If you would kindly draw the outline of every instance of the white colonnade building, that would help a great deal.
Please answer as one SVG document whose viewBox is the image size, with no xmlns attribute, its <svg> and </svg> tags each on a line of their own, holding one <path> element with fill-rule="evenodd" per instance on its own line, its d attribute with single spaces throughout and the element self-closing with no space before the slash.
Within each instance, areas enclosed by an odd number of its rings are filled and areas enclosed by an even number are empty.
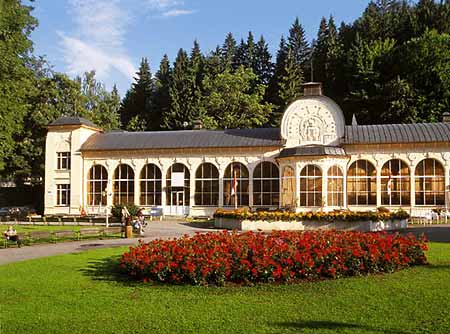
<svg viewBox="0 0 450 334">
<path fill-rule="evenodd" d="M 88 120 L 78 117 L 62 117 L 49 125 L 46 144 L 45 189 L 45 214 L 79 215 L 82 210 L 95 214 L 116 204 L 133 204 L 146 208 L 161 207 L 165 215 L 184 216 L 210 216 L 219 207 L 245 207 L 266 209 L 281 208 L 303 211 L 346 209 L 355 210 L 373 210 L 381 206 L 393 209 L 403 208 L 414 216 L 420 216 L 432 209 L 449 207 L 450 171 L 450 114 L 445 112 L 443 122 L 423 124 L 346 125 L 342 111 L 336 103 L 322 94 L 320 83 L 305 84 L 304 96 L 293 103 L 285 111 L 280 128 L 209 130 L 200 129 L 177 131 L 145 132 L 103 131 Z M 237 182 L 236 193 L 232 190 L 234 178 Z"/>
</svg>

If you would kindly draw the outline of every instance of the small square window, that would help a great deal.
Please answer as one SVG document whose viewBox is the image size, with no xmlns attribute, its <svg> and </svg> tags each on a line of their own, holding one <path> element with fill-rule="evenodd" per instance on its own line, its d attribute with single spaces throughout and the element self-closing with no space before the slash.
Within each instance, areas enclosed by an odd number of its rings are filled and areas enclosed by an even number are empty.
<svg viewBox="0 0 450 334">
<path fill-rule="evenodd" d="M 71 166 L 71 159 L 70 152 L 58 152 L 57 155 L 57 169 L 60 170 L 70 170 Z"/>
</svg>

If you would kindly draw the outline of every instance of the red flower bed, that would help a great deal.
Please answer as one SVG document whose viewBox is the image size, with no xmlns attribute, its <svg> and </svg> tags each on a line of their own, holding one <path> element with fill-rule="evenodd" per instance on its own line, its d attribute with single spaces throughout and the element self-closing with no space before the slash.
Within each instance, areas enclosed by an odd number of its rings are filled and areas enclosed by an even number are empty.
<svg viewBox="0 0 450 334">
<path fill-rule="evenodd" d="M 381 273 L 392 272 L 409 266 L 426 264 L 427 260 L 424 251 L 428 250 L 425 240 L 416 238 L 412 235 L 404 236 L 397 234 L 324 231 L 291 232 L 275 231 L 269 234 L 248 232 L 244 233 L 230 232 L 198 234 L 194 236 L 171 240 L 156 240 L 146 244 L 142 243 L 123 254 L 120 265 L 128 274 L 139 279 L 178 284 L 214 284 L 221 285 L 228 281 L 238 283 L 263 282 L 281 282 L 361 275 L 369 273 Z"/>
</svg>

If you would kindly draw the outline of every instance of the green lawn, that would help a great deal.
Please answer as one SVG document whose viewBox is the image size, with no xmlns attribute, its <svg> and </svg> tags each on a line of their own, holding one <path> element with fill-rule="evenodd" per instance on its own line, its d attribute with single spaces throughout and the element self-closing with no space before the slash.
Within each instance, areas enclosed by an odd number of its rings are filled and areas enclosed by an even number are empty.
<svg viewBox="0 0 450 334">
<path fill-rule="evenodd" d="M 125 248 L 105 249 L 35 260 L 0 266 L 2 295 L 0 303 L 0 333 L 238 333 L 450 333 L 450 244 L 430 244 L 429 258 L 431 265 L 407 270 L 393 274 L 325 281 L 295 285 L 240 287 L 224 287 L 158 286 L 125 281 L 111 272 L 110 266 Z"/>
<path fill-rule="evenodd" d="M 81 227 L 82 228 L 91 228 L 96 226 L 89 226 L 67 225 L 14 225 L 13 223 L 14 230 L 15 228 L 17 232 L 22 232 L 43 231 L 60 231 L 65 230 L 63 231 L 70 230 L 79 231 Z M 9 225 L 8 225 L 2 224 L 4 225 L 0 225 L 1 232 L 3 233 L 3 231 L 7 230 Z"/>
</svg>

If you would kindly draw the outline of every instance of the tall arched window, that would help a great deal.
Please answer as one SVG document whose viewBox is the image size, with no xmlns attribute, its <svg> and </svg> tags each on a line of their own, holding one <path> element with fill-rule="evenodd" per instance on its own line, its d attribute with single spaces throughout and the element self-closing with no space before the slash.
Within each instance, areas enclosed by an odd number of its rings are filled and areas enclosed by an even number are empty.
<svg viewBox="0 0 450 334">
<path fill-rule="evenodd" d="M 116 169 L 114 173 L 113 186 L 113 202 L 115 205 L 120 204 L 128 205 L 129 204 L 134 204 L 134 171 L 129 165 L 125 164 L 120 164 Z"/>
<path fill-rule="evenodd" d="M 219 198 L 219 173 L 217 168 L 211 163 L 203 163 L 198 167 L 196 171 L 195 188 L 195 205 L 208 206 L 218 206 Z"/>
<path fill-rule="evenodd" d="M 416 205 L 445 205 L 445 178 L 444 169 L 441 163 L 434 159 L 429 158 L 421 161 L 417 166 L 415 170 L 415 193 Z"/>
<path fill-rule="evenodd" d="M 173 206 L 189 206 L 190 196 L 190 173 L 188 168 L 184 164 L 180 163 L 174 163 L 168 170 L 166 176 L 166 204 Z"/>
<path fill-rule="evenodd" d="M 279 170 L 278 166 L 273 163 L 268 161 L 265 161 L 258 164 L 255 169 L 253 175 L 253 205 L 258 206 L 279 206 Z"/>
<path fill-rule="evenodd" d="M 107 200 L 106 192 L 108 180 L 108 174 L 106 168 L 100 165 L 95 165 L 90 168 L 88 175 L 88 182 L 87 191 L 88 199 L 87 201 L 89 206 L 100 206 L 98 205 L 106 206 Z"/>
<path fill-rule="evenodd" d="M 155 164 L 146 164 L 142 169 L 140 175 L 140 205 L 145 206 L 154 206 L 161 205 L 162 179 L 161 181 L 162 176 L 161 171 Z"/>
<path fill-rule="evenodd" d="M 392 159 L 385 163 L 382 168 L 381 175 L 381 197 L 382 205 L 392 206 L 393 205 L 410 205 L 410 170 L 407 164 L 403 161 L 399 159 Z"/>
<path fill-rule="evenodd" d="M 224 191 L 223 195 L 224 199 L 224 206 L 234 206 L 236 200 L 238 206 L 249 206 L 249 173 L 247 168 L 242 164 L 238 162 L 234 162 L 229 164 L 225 170 L 224 177 Z M 236 192 L 234 192 L 233 187 L 233 181 L 235 177 L 237 182 L 236 187 Z"/>
<path fill-rule="evenodd" d="M 307 165 L 301 170 L 300 177 L 300 206 L 309 207 L 319 207 L 323 205 L 322 200 L 322 175 L 321 171 L 317 166 L 313 165 Z"/>
<path fill-rule="evenodd" d="M 296 180 L 295 173 L 293 168 L 288 166 L 283 169 L 282 180 L 282 194 L 281 192 L 282 200 L 282 206 L 285 207 L 296 208 Z"/>
<path fill-rule="evenodd" d="M 356 160 L 349 168 L 347 178 L 347 187 L 348 205 L 376 205 L 376 170 L 373 164 L 366 160 Z"/>
<path fill-rule="evenodd" d="M 327 205 L 337 207 L 343 206 L 343 194 L 344 180 L 343 173 L 340 167 L 336 166 L 333 166 L 329 168 L 327 175 Z"/>
</svg>

